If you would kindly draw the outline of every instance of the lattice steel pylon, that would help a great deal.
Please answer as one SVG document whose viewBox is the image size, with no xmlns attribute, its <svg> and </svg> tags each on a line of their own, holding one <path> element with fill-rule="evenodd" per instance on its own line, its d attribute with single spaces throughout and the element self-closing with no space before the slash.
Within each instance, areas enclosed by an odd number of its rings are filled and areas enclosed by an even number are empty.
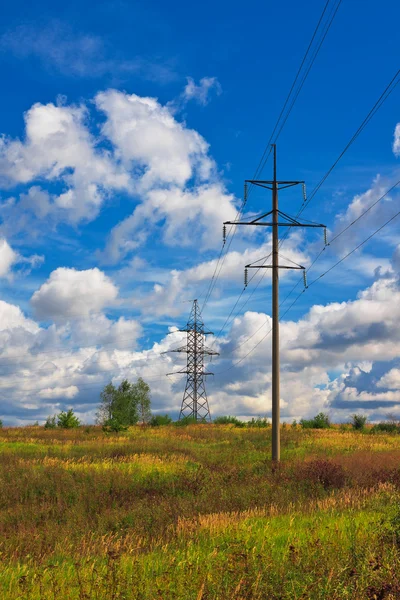
<svg viewBox="0 0 400 600">
<path fill-rule="evenodd" d="M 187 374 L 187 379 L 180 412 L 179 419 L 185 417 L 192 418 L 197 421 L 211 421 L 211 416 L 205 386 L 205 377 L 214 374 L 204 370 L 204 355 L 213 356 L 220 354 L 206 347 L 204 342 L 205 336 L 213 333 L 205 329 L 197 299 L 195 298 L 186 328 L 177 330 L 187 333 L 187 344 L 179 348 L 169 351 L 170 352 L 187 353 L 187 365 L 186 370 L 176 371 L 167 375 L 179 373 Z"/>
</svg>

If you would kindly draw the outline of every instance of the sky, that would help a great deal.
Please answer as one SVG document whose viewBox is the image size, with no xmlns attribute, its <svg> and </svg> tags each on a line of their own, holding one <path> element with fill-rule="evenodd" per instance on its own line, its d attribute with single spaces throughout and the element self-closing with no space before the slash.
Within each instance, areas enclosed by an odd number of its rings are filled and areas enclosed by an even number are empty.
<svg viewBox="0 0 400 600">
<path fill-rule="evenodd" d="M 184 334 L 178 331 L 187 322 L 193 299 L 198 298 L 206 327 L 215 333 L 206 342 L 219 356 L 206 361 L 208 397 L 212 416 L 271 417 L 271 271 L 250 271 L 254 278 L 243 292 L 244 266 L 270 254 L 271 234 L 268 228 L 238 227 L 222 251 L 222 222 L 234 220 L 242 204 L 244 180 L 253 178 L 325 4 L 325 0 L 266 2 L 203 2 L 201 7 L 181 2 L 70 2 L 62 6 L 40 0 L 33 5 L 19 0 L 0 6 L 0 64 L 3 83 L 0 102 L 0 417 L 5 425 L 26 425 L 71 407 L 86 424 L 94 422 L 101 389 L 106 383 L 142 377 L 151 385 L 153 411 L 178 416 L 185 383 L 184 376 L 165 376 L 184 367 L 184 355 L 166 352 L 184 344 Z M 348 421 L 353 413 L 364 413 L 372 422 L 400 414 L 400 216 L 305 291 L 298 271 L 281 271 L 281 416 L 287 422 L 325 412 L 336 422 Z M 399 4 L 393 0 L 356 2 L 343 0 L 277 141 L 278 179 L 304 180 L 309 194 L 333 164 L 399 68 L 398 37 Z M 308 281 L 316 279 L 397 213 L 400 193 L 394 186 L 400 178 L 400 86 L 396 87 L 308 203 L 300 217 L 326 225 L 328 240 L 342 234 L 324 250 L 323 230 L 291 228 L 281 248 L 281 264 L 291 261 L 310 269 Z M 270 192 L 252 187 L 241 218 L 248 220 L 271 209 Z M 301 186 L 280 192 L 281 209 L 295 217 L 303 203 Z M 270 180 L 273 168 L 269 159 L 259 176 Z M 334 9 L 338 0 L 330 0 L 322 25 Z"/>
</svg>

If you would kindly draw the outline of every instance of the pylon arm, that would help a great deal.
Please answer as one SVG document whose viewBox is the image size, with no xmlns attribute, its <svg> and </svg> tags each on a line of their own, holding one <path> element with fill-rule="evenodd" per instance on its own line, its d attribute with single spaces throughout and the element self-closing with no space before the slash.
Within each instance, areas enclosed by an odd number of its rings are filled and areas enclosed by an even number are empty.
<svg viewBox="0 0 400 600">
<path fill-rule="evenodd" d="M 319 228 L 323 228 L 327 226 L 321 224 L 308 224 L 293 222 L 277 222 L 276 225 L 286 227 L 304 227 Z M 254 221 L 250 222 L 235 222 L 227 222 L 224 224 L 231 225 L 239 225 L 272 226 L 276 224 L 272 223 L 273 222 L 262 223 Z"/>
<path fill-rule="evenodd" d="M 219 356 L 220 354 L 221 353 L 212 350 L 206 347 L 205 346 L 202 353 L 205 355 L 212 356 Z"/>
<path fill-rule="evenodd" d="M 185 352 L 187 351 L 187 347 L 186 346 L 182 346 L 182 347 L 175 349 L 170 350 L 162 352 L 161 354 L 167 354 L 173 352 Z"/>
<path fill-rule="evenodd" d="M 303 270 L 306 268 L 303 266 L 292 266 L 278 265 L 276 266 L 280 269 L 292 269 Z M 271 269 L 273 268 L 273 265 L 259 265 L 261 266 L 253 265 L 246 265 L 245 268 L 249 268 L 262 269 L 262 268 Z"/>
<path fill-rule="evenodd" d="M 186 370 L 184 371 L 176 371 L 171 373 L 167 373 L 166 376 L 168 376 L 180 374 L 186 374 L 189 372 Z"/>
</svg>

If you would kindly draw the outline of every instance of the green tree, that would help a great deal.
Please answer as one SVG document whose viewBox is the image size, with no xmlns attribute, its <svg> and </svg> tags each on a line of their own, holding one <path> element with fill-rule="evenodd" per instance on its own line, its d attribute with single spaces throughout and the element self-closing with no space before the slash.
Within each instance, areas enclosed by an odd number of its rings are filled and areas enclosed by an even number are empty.
<svg viewBox="0 0 400 600">
<path fill-rule="evenodd" d="M 353 428 L 353 429 L 361 431 L 365 429 L 366 421 L 367 423 L 367 418 L 365 415 L 359 414 L 354 414 L 352 415 L 351 424 Z"/>
<path fill-rule="evenodd" d="M 49 429 L 53 429 L 57 427 L 56 417 L 55 415 L 53 416 L 48 416 L 48 417 L 44 425 L 44 428 Z"/>
<path fill-rule="evenodd" d="M 72 408 L 67 411 L 68 412 L 62 411 L 57 415 L 57 426 L 61 428 L 74 428 L 78 427 L 81 423 L 74 413 Z"/>
<path fill-rule="evenodd" d="M 301 419 L 300 422 L 301 427 L 304 428 L 321 429 L 330 428 L 331 425 L 329 417 L 326 413 L 321 412 L 313 418 L 308 420 L 306 419 Z"/>
<path fill-rule="evenodd" d="M 171 417 L 167 414 L 163 415 L 154 415 L 151 417 L 150 424 L 153 427 L 167 425 L 171 425 L 172 421 Z"/>
<path fill-rule="evenodd" d="M 4 427 L 3 426 L 3 422 L 0 418 L 0 428 Z"/>
<path fill-rule="evenodd" d="M 150 409 L 150 387 L 140 378 L 134 385 L 127 380 L 123 380 L 118 387 L 111 383 L 105 386 L 100 395 L 101 400 L 97 415 L 97 422 L 114 430 L 119 425 L 124 427 L 136 424 L 140 418 L 147 423 L 151 416 Z"/>
<path fill-rule="evenodd" d="M 150 422 L 152 416 L 151 409 L 151 402 L 150 387 L 140 376 L 137 382 L 133 385 L 134 391 L 136 395 L 137 401 L 137 408 L 139 421 L 144 424 L 146 424 Z"/>
<path fill-rule="evenodd" d="M 113 401 L 117 391 L 114 385 L 110 381 L 110 383 L 106 385 L 100 394 L 100 404 L 96 415 L 96 419 L 98 423 L 104 425 L 105 423 L 113 418 Z"/>
</svg>

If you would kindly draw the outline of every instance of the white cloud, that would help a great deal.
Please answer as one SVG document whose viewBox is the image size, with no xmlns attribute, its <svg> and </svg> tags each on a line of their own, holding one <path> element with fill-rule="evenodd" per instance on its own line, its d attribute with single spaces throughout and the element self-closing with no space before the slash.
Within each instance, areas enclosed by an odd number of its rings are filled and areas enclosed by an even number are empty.
<svg viewBox="0 0 400 600">
<path fill-rule="evenodd" d="M 161 106 L 156 99 L 148 97 L 140 97 L 134 94 L 129 95 L 115 90 L 98 93 L 95 99 L 96 106 L 106 114 L 107 118 L 102 128 L 102 132 L 114 145 L 120 158 L 138 171 L 142 191 L 158 185 L 176 184 L 182 186 L 193 176 L 195 170 L 200 178 L 204 180 L 209 177 L 214 164 L 208 156 L 208 145 L 201 135 L 175 120 L 168 108 Z"/>
<path fill-rule="evenodd" d="M 82 316 L 99 311 L 106 306 L 114 303 L 118 294 L 118 290 L 109 277 L 97 268 L 80 271 L 68 268 L 58 268 L 50 274 L 48 281 L 41 286 L 32 296 L 31 303 L 38 318 L 46 320 L 51 319 L 67 319 L 71 317 Z"/>
<path fill-rule="evenodd" d="M 45 388 L 39 391 L 38 396 L 44 399 L 72 399 L 78 394 L 79 390 L 77 386 L 70 386 L 66 387 L 61 387 Z"/>
<path fill-rule="evenodd" d="M 129 176 L 112 158 L 108 151 L 96 149 L 96 143 L 86 126 L 87 110 L 82 106 L 67 106 L 36 103 L 25 115 L 26 137 L 24 141 L 5 138 L 0 139 L 0 178 L 6 183 L 28 183 L 39 180 L 61 181 L 66 190 L 57 195 L 49 196 L 47 192 L 42 192 L 36 187 L 24 197 L 25 203 L 38 206 L 33 209 L 37 217 L 47 217 L 50 212 L 57 212 L 59 219 L 74 222 L 95 217 L 109 190 L 128 190 L 130 183 Z"/>
<path fill-rule="evenodd" d="M 31 334 L 36 334 L 39 330 L 39 326 L 33 321 L 25 317 L 19 307 L 0 300 L 0 331 L 11 331 L 17 329 L 22 329 Z M 6 348 L 1 344 L 3 347 L 3 354 Z"/>
<path fill-rule="evenodd" d="M 44 257 L 39 255 L 23 256 L 14 250 L 4 238 L 0 238 L 0 278 L 10 278 L 17 274 L 26 276 L 34 268 L 43 263 Z"/>
<path fill-rule="evenodd" d="M 400 369 L 394 368 L 389 371 L 382 377 L 379 380 L 376 385 L 379 387 L 387 388 L 391 389 L 400 390 Z"/>
<path fill-rule="evenodd" d="M 257 261 L 270 255 L 272 248 L 271 236 L 267 236 L 267 242 L 260 246 L 249 245 L 241 251 L 229 251 L 224 256 L 223 269 L 219 272 L 220 263 L 217 258 L 204 262 L 185 270 L 171 270 L 166 273 L 154 274 L 156 282 L 151 292 L 141 296 L 136 292 L 133 302 L 134 306 L 140 309 L 144 313 L 150 312 L 159 316 L 163 315 L 178 316 L 185 308 L 180 301 L 184 295 L 185 298 L 195 297 L 198 292 L 198 284 L 203 282 L 206 288 L 216 271 L 217 265 L 219 274 L 215 292 L 219 295 L 220 289 L 227 285 L 242 285 L 245 265 Z M 288 259 L 304 266 L 309 264 L 309 257 L 300 248 L 301 238 L 296 232 L 286 240 L 285 255 Z M 270 285 L 270 276 L 264 272 L 261 289 L 266 286 Z M 282 271 L 281 278 L 289 277 L 290 271 Z M 192 231 L 189 226 L 188 231 Z M 142 268 L 146 270 L 146 265 Z"/>
<path fill-rule="evenodd" d="M 394 135 L 393 147 L 393 151 L 396 156 L 400 156 L 400 123 L 398 123 L 395 128 Z"/>
<path fill-rule="evenodd" d="M 5 239 L 0 239 L 0 277 L 4 277 L 8 276 L 12 267 L 18 260 L 18 255 L 10 246 Z"/>
<path fill-rule="evenodd" d="M 116 262 L 144 243 L 156 223 L 164 221 L 163 234 L 163 242 L 170 246 L 185 246 L 200 245 L 201 249 L 215 248 L 221 245 L 222 221 L 234 218 L 236 211 L 234 207 L 235 198 L 226 192 L 223 186 L 219 183 L 208 185 L 202 185 L 190 190 L 183 190 L 177 187 L 166 189 L 153 189 L 148 192 L 143 203 L 138 206 L 130 216 L 113 228 L 110 234 L 102 257 L 105 262 Z"/>
<path fill-rule="evenodd" d="M 339 252 L 353 248 L 357 240 L 365 239 L 365 231 L 374 230 L 396 212 L 396 208 L 393 204 L 392 198 L 394 191 L 381 200 L 354 224 L 350 229 L 340 236 L 338 243 L 332 244 L 332 248 Z M 332 238 L 356 220 L 371 206 L 391 188 L 393 184 L 383 179 L 378 175 L 369 189 L 361 194 L 357 194 L 352 200 L 344 212 L 337 215 L 335 221 L 336 225 L 332 233 L 329 237 Z"/>
<path fill-rule="evenodd" d="M 187 84 L 182 95 L 184 100 L 194 100 L 200 104 L 204 106 L 208 104 L 209 100 L 210 92 L 214 89 L 217 95 L 219 95 L 223 92 L 221 86 L 216 77 L 203 77 L 200 81 L 198 85 L 196 85 L 194 79 L 188 76 L 187 80 Z"/>
</svg>

